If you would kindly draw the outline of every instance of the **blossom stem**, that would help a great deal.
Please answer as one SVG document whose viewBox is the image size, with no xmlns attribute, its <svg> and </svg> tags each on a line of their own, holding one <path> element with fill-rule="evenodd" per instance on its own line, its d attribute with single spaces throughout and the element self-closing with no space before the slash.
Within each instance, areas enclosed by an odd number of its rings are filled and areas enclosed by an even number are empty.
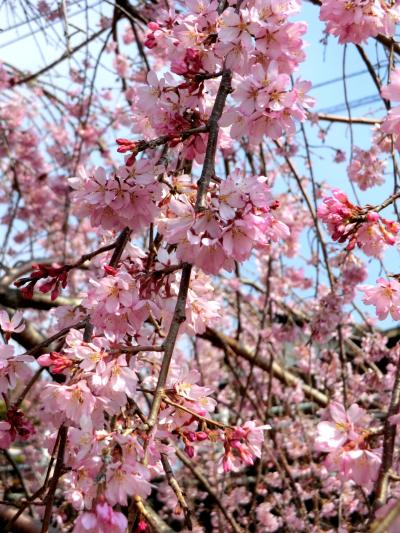
<svg viewBox="0 0 400 533">
<path fill-rule="evenodd" d="M 229 428 L 233 429 L 232 426 L 226 425 L 200 415 L 194 411 L 181 404 L 174 402 L 164 395 L 162 399 L 165 403 L 181 410 L 191 415 L 201 421 L 206 423 L 206 424 L 215 426 L 223 430 Z"/>
</svg>

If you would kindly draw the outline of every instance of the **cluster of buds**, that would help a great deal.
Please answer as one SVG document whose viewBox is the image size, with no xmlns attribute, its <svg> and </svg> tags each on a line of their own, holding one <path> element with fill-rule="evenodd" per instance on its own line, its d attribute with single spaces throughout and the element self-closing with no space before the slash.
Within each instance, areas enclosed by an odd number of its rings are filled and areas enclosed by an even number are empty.
<svg viewBox="0 0 400 533">
<path fill-rule="evenodd" d="M 117 138 L 116 141 L 118 145 L 117 152 L 122 153 L 131 152 L 131 156 L 125 162 L 126 166 L 131 166 L 135 162 L 136 156 L 138 152 L 138 143 L 134 141 L 128 139 L 122 138 Z"/>
<path fill-rule="evenodd" d="M 185 56 L 181 59 L 176 59 L 172 61 L 172 65 L 171 70 L 175 73 L 183 76 L 189 78 L 197 76 L 202 68 L 202 63 L 201 56 L 198 50 L 190 49 L 190 48 L 185 51 Z"/>
<path fill-rule="evenodd" d="M 22 411 L 16 407 L 12 407 L 7 412 L 5 420 L 0 422 L 0 448 L 8 448 L 18 437 L 20 440 L 27 441 L 36 432 L 31 422 L 27 419 Z"/>
<path fill-rule="evenodd" d="M 147 34 L 144 44 L 147 48 L 151 49 L 155 47 L 157 44 L 157 38 L 155 34 L 155 32 L 161 29 L 160 25 L 158 23 L 154 22 L 150 22 L 148 25 L 149 30 L 151 30 L 149 34 Z"/>
<path fill-rule="evenodd" d="M 189 456 L 187 457 L 193 458 L 195 453 L 194 446 L 193 448 L 192 443 L 196 442 L 200 442 L 209 439 L 209 434 L 205 431 L 188 431 L 181 434 L 182 438 L 185 445 L 185 453 Z"/>
<path fill-rule="evenodd" d="M 264 441 L 263 431 L 271 428 L 271 425 L 256 426 L 254 421 L 248 421 L 242 426 L 231 428 L 225 428 L 225 434 L 224 447 L 225 451 L 222 463 L 224 472 L 235 471 L 242 465 L 253 465 L 254 461 L 256 457 L 261 457 L 261 447 Z"/>
<path fill-rule="evenodd" d="M 50 367 L 51 372 L 55 374 L 60 374 L 65 370 L 73 365 L 73 361 L 64 355 L 57 352 L 52 352 L 49 354 L 44 354 L 40 356 L 37 360 L 40 365 L 44 367 Z"/>
<path fill-rule="evenodd" d="M 321 220 L 326 223 L 332 239 L 341 243 L 348 241 L 347 250 L 353 250 L 356 245 L 363 249 L 367 255 L 377 255 L 375 252 L 378 247 L 376 242 L 374 251 L 368 250 L 371 246 L 371 241 L 379 240 L 382 244 L 394 245 L 396 241 L 396 236 L 399 231 L 400 227 L 398 223 L 382 218 L 373 206 L 360 207 L 352 204 L 344 193 L 338 189 L 332 189 L 332 196 L 325 196 L 322 203 L 318 209 L 318 215 Z"/>
<path fill-rule="evenodd" d="M 40 285 L 39 290 L 43 293 L 51 292 L 51 300 L 55 300 L 59 295 L 61 288 L 65 288 L 67 284 L 68 270 L 69 270 L 68 266 L 49 265 L 41 264 L 33 265 L 33 270 L 29 277 L 21 278 L 13 283 L 17 287 L 22 287 L 21 291 L 25 297 L 32 298 L 35 286 L 39 280 L 51 278 Z"/>
</svg>

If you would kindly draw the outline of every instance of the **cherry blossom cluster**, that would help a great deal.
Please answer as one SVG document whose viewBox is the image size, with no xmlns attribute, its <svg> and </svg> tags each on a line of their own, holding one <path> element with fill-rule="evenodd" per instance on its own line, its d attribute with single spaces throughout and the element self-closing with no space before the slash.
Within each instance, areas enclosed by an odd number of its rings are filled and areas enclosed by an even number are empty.
<svg viewBox="0 0 400 533">
<path fill-rule="evenodd" d="M 230 271 L 234 268 L 234 261 L 242 262 L 249 258 L 253 247 L 267 246 L 271 242 L 288 236 L 289 230 L 286 224 L 274 216 L 273 211 L 279 207 L 279 203 L 273 200 L 264 176 L 247 176 L 245 180 L 239 171 L 229 175 L 227 179 L 216 185 L 208 196 L 206 206 L 197 214 L 195 210 L 194 201 L 182 194 L 171 198 L 169 203 L 164 206 L 159 226 L 168 243 L 176 246 L 176 254 L 179 261 L 192 263 L 207 273 L 216 274 L 223 268 Z"/>
<path fill-rule="evenodd" d="M 332 402 L 327 410 L 326 418 L 318 424 L 317 430 L 318 434 L 315 441 L 315 448 L 319 451 L 328 453 L 324 464 L 329 472 L 336 471 L 342 480 L 351 480 L 363 486 L 367 486 L 376 480 L 381 462 L 380 449 L 371 449 L 369 441 L 370 435 L 368 428 L 369 422 L 367 412 L 356 404 L 351 405 L 347 411 L 338 403 Z"/>
<path fill-rule="evenodd" d="M 370 37 L 376 37 L 379 33 L 389 37 L 394 35 L 396 24 L 399 20 L 400 14 L 400 7 L 398 2 L 388 2 L 385 0 L 321 0 L 320 19 L 327 23 L 326 30 L 330 33 L 338 37 L 340 43 L 345 43 L 350 42 L 359 44 L 365 41 Z"/>
<path fill-rule="evenodd" d="M 348 171 L 349 179 L 358 185 L 361 190 L 366 190 L 369 188 L 384 184 L 384 172 L 386 165 L 386 161 L 379 159 L 379 152 L 376 146 L 372 146 L 370 150 L 363 150 L 356 147 L 353 152 L 353 158 L 347 170 Z"/>
<path fill-rule="evenodd" d="M 399 223 L 382 218 L 378 212 L 371 207 L 362 208 L 351 203 L 346 195 L 340 189 L 332 189 L 332 196 L 324 196 L 323 203 L 318 206 L 318 216 L 327 226 L 332 238 L 340 243 L 348 241 L 347 250 L 352 250 L 357 245 L 367 256 L 380 257 L 386 245 L 394 245 L 396 241 L 396 236 L 400 228 Z"/>
<path fill-rule="evenodd" d="M 148 224 L 152 223 L 159 212 L 158 203 L 161 199 L 162 189 L 156 178 L 157 170 L 152 160 L 142 160 L 134 161 L 132 166 L 128 167 L 124 166 L 119 168 L 116 173 L 108 177 L 105 170 L 99 166 L 90 176 L 82 167 L 78 176 L 69 180 L 70 185 L 76 190 L 75 196 L 81 216 L 90 216 L 90 220 L 93 227 L 100 227 L 106 230 L 120 230 L 127 226 L 135 231 L 145 228 Z"/>
<path fill-rule="evenodd" d="M 206 5 L 201 2 L 186 1 L 187 15 L 161 15 L 159 22 L 149 24 L 150 32 L 145 43 L 154 53 L 171 57 L 171 71 L 185 79 L 184 84 L 168 74 L 159 79 L 152 70 L 147 77 L 148 85 L 138 89 L 137 108 L 143 115 L 143 120 L 149 121 L 156 135 L 172 134 L 205 125 L 209 106 L 206 88 L 215 88 L 216 78 L 224 66 L 235 73 L 232 86 L 232 103 L 222 117 L 220 125 L 229 127 L 231 139 L 250 134 L 251 143 L 257 144 L 265 134 L 276 140 L 284 132 L 293 133 L 295 120 L 305 120 L 307 111 L 313 104 L 313 99 L 305 95 L 311 84 L 298 80 L 291 84 L 290 76 L 304 58 L 302 37 L 306 29 L 304 22 L 289 22 L 288 18 L 299 10 L 299 2 L 248 2 L 237 12 L 234 7 L 229 7 L 219 14 L 216 0 Z M 185 156 L 191 159 L 196 155 L 197 159 L 205 152 L 204 136 L 200 134 L 186 142 Z M 206 38 L 210 31 L 215 32 L 216 38 L 212 43 Z"/>
<path fill-rule="evenodd" d="M 384 278 L 380 278 L 376 281 L 376 285 L 362 285 L 358 288 L 365 293 L 364 294 L 363 300 L 366 305 L 374 305 L 377 317 L 381 320 L 385 320 L 389 313 L 394 320 L 399 320 L 400 316 L 400 284 L 397 279 L 385 280 Z"/>
</svg>

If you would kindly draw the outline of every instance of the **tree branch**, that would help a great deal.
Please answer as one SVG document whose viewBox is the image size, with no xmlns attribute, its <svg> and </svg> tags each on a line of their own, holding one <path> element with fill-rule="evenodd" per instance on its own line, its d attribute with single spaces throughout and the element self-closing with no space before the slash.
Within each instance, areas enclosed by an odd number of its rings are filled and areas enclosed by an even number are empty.
<svg viewBox="0 0 400 533">
<path fill-rule="evenodd" d="M 269 361 L 263 359 L 259 356 L 255 357 L 251 350 L 240 344 L 234 339 L 214 330 L 211 328 L 207 328 L 206 332 L 198 337 L 211 341 L 214 346 L 224 349 L 224 346 L 228 346 L 237 354 L 256 366 L 268 372 L 272 369 L 273 375 L 281 382 L 294 387 L 300 386 L 306 396 L 314 401 L 319 405 L 323 407 L 327 406 L 329 402 L 328 396 L 311 386 L 304 383 L 302 379 L 291 372 L 285 369 L 274 360 L 271 365 Z"/>
</svg>

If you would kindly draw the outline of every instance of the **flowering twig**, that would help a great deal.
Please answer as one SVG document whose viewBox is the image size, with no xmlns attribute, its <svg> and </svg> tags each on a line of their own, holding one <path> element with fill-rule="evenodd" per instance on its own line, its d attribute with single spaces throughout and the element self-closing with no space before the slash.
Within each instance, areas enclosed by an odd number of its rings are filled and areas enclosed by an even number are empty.
<svg viewBox="0 0 400 533">
<path fill-rule="evenodd" d="M 206 423 L 207 425 L 211 425 L 224 430 L 232 426 L 227 425 L 203 416 L 199 414 L 185 406 L 175 402 L 171 400 L 166 396 L 164 395 L 162 399 L 165 403 L 181 410 L 191 415 L 195 418 L 202 422 Z"/>
<path fill-rule="evenodd" d="M 166 382 L 173 353 L 180 326 L 184 321 L 186 317 L 186 303 L 190 280 L 191 275 L 192 265 L 185 263 L 183 267 L 177 299 L 171 325 L 167 336 L 163 344 L 165 351 L 156 388 L 156 392 L 153 401 L 148 419 L 148 423 L 150 430 L 154 427 L 161 402 L 164 388 Z M 205 158 L 201 175 L 199 180 L 195 207 L 195 211 L 198 212 L 202 210 L 205 196 L 210 182 L 215 170 L 215 160 L 219 127 L 218 122 L 222 114 L 225 105 L 226 99 L 231 89 L 231 72 L 227 69 L 222 76 L 221 81 L 210 117 L 207 124 L 209 135 L 207 145 Z"/>
</svg>

